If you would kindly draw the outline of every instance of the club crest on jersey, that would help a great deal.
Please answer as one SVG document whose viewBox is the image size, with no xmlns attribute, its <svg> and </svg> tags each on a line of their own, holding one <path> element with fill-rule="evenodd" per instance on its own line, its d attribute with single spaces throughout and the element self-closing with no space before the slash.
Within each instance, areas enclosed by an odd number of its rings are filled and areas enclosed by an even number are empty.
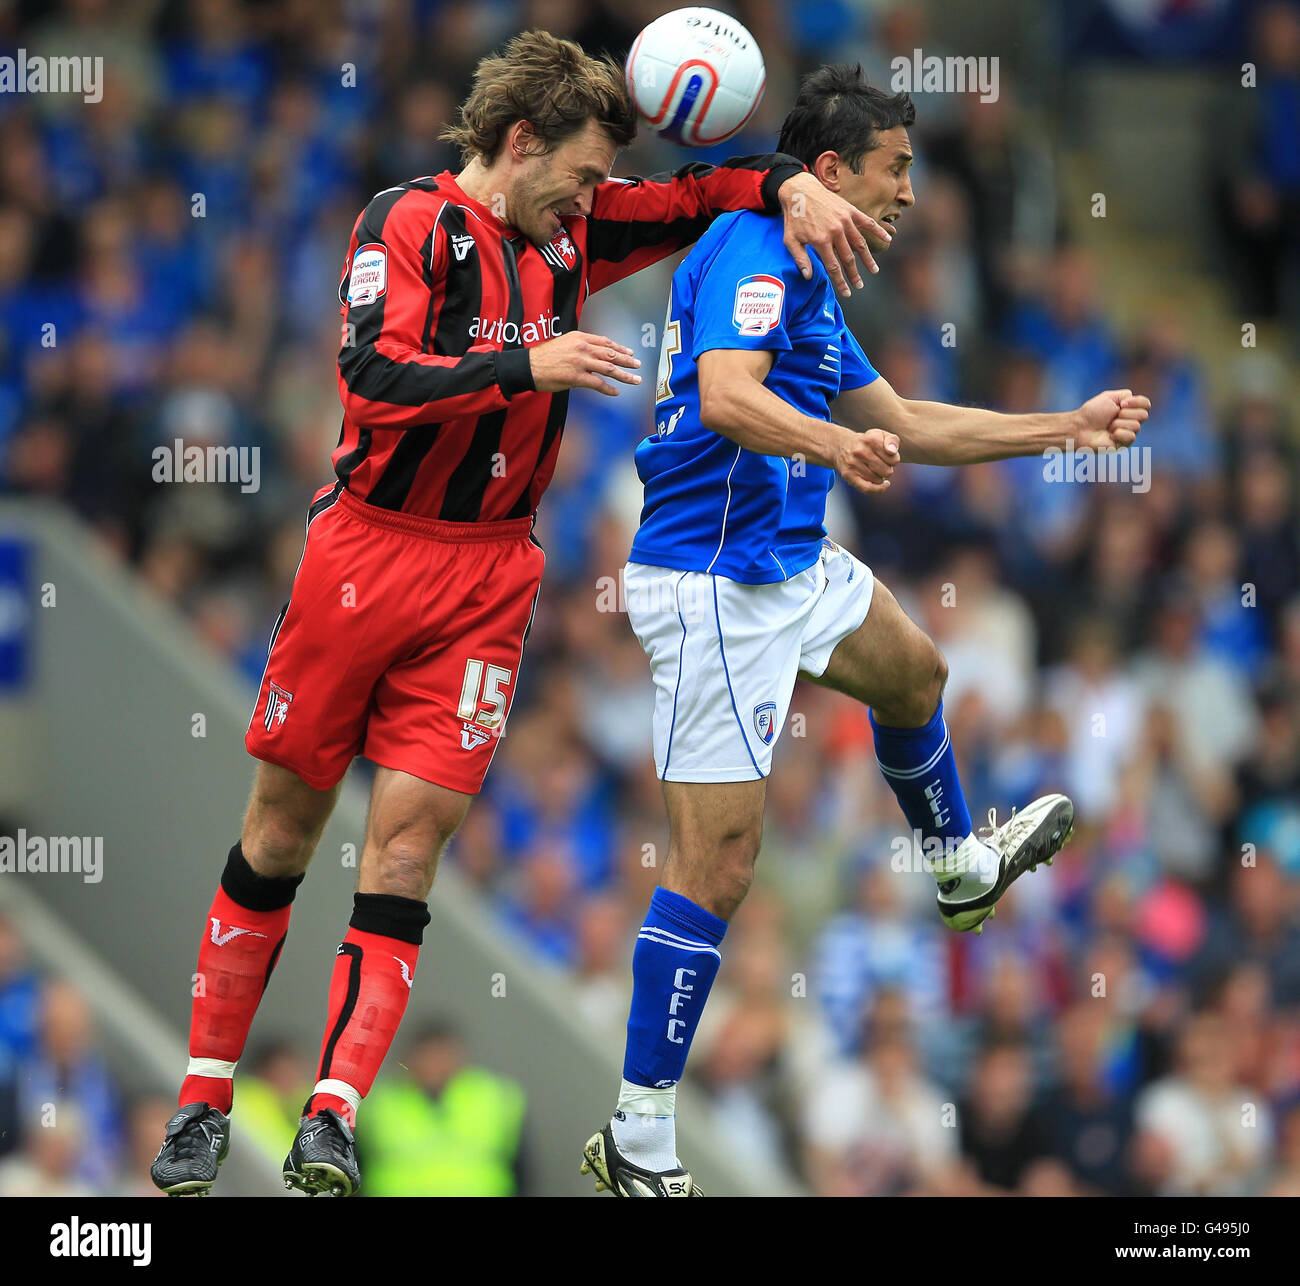
<svg viewBox="0 0 1300 1286">
<path fill-rule="evenodd" d="M 775 735 L 775 725 L 777 708 L 775 702 L 764 702 L 755 706 L 753 713 L 753 721 L 756 732 L 761 741 L 766 745 L 771 744 Z"/>
<path fill-rule="evenodd" d="M 767 274 L 755 274 L 741 279 L 737 284 L 732 321 L 741 336 L 762 337 L 780 324 L 785 287 L 780 279 Z"/>
<path fill-rule="evenodd" d="M 265 726 L 268 732 L 274 731 L 276 727 L 284 723 L 289 711 L 290 706 L 294 695 L 272 683 L 269 686 L 265 717 Z"/>
<path fill-rule="evenodd" d="M 374 303 L 386 293 L 386 247 L 381 243 L 367 243 L 358 247 L 353 256 L 348 283 L 347 303 L 351 306 L 364 305 Z"/>
<path fill-rule="evenodd" d="M 565 268 L 571 271 L 577 266 L 577 250 L 567 231 L 562 231 L 548 243 L 550 247 L 562 262 Z"/>
</svg>

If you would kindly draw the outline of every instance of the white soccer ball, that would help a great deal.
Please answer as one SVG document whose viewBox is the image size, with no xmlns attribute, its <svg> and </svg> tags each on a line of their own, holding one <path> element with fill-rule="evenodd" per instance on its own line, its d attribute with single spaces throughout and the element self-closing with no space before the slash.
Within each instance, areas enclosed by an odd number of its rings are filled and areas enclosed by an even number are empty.
<svg viewBox="0 0 1300 1286">
<path fill-rule="evenodd" d="M 756 41 L 743 25 L 729 15 L 705 7 L 688 7 L 665 14 L 645 27 L 632 45 L 624 71 L 639 116 L 660 135 L 691 146 L 710 146 L 731 137 L 747 123 L 761 100 L 765 86 L 765 63 Z"/>
</svg>

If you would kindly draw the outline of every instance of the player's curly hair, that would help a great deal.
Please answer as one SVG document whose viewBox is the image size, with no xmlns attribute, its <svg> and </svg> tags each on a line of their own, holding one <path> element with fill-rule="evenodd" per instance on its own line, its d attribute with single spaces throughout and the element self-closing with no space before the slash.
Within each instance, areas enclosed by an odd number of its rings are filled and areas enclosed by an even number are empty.
<svg viewBox="0 0 1300 1286">
<path fill-rule="evenodd" d="M 899 126 L 910 127 L 915 121 L 916 108 L 908 93 L 890 95 L 870 85 L 860 65 L 833 64 L 820 67 L 803 78 L 795 105 L 784 120 L 777 146 L 779 152 L 793 156 L 811 168 L 818 155 L 833 150 L 856 173 L 865 155 L 878 146 L 877 133 Z"/>
<path fill-rule="evenodd" d="M 587 121 L 594 118 L 620 147 L 629 144 L 636 134 L 636 113 L 620 66 L 611 58 L 589 56 L 578 44 L 535 29 L 512 38 L 501 52 L 482 58 L 475 70 L 471 92 L 459 109 L 459 120 L 443 129 L 439 136 L 459 147 L 465 164 L 476 157 L 490 164 L 498 155 L 511 125 L 522 120 L 530 124 L 547 151 L 581 130 Z"/>
</svg>

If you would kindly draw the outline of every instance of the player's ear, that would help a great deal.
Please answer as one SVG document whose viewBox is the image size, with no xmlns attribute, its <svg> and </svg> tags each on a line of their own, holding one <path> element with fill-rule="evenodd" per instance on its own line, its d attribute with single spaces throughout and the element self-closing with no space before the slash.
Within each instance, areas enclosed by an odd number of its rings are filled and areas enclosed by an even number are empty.
<svg viewBox="0 0 1300 1286">
<path fill-rule="evenodd" d="M 508 138 L 508 144 L 514 157 L 521 161 L 538 154 L 540 139 L 530 122 L 522 120 L 511 126 Z"/>
<path fill-rule="evenodd" d="M 840 159 L 837 152 L 828 149 L 816 158 L 811 168 L 812 172 L 826 188 L 838 193 L 840 185 Z"/>
</svg>

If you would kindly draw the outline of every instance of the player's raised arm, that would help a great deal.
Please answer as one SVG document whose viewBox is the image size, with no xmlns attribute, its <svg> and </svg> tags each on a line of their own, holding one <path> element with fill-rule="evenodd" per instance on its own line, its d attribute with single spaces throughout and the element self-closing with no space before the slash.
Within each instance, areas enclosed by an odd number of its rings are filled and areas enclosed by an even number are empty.
<svg viewBox="0 0 1300 1286">
<path fill-rule="evenodd" d="M 832 406 L 835 414 L 853 429 L 864 431 L 884 429 L 899 437 L 902 458 L 908 462 L 947 465 L 958 465 L 1041 454 L 1049 450 L 1119 450 L 1132 444 L 1149 413 L 1150 399 L 1129 390 L 1110 390 L 1100 393 L 1073 412 L 1008 415 L 982 409 L 901 398 L 882 377 L 868 384 L 844 391 Z"/>
<path fill-rule="evenodd" d="M 534 388 L 527 349 L 497 351 L 490 345 L 474 346 L 461 357 L 443 356 L 425 351 L 444 311 L 450 307 L 465 314 L 465 326 L 478 315 L 477 301 L 447 297 L 447 238 L 438 221 L 445 198 L 421 190 L 397 189 L 376 195 L 357 222 L 339 290 L 344 324 L 338 363 L 339 392 L 347 418 L 367 428 L 403 429 L 506 408 L 514 395 Z"/>
<path fill-rule="evenodd" d="M 863 233 L 870 232 L 887 241 L 892 234 L 816 181 L 795 158 L 778 153 L 730 159 L 719 167 L 693 162 L 669 174 L 648 178 L 610 179 L 596 187 L 586 225 L 590 291 L 601 289 L 697 241 L 717 215 L 742 209 L 785 214 L 785 239 L 805 277 L 809 268 L 806 247 L 822 259 L 838 289 L 848 294 L 846 280 L 862 285 L 854 255 L 860 256 L 871 272 L 877 270 Z"/>
<path fill-rule="evenodd" d="M 849 484 L 866 493 L 884 491 L 899 461 L 897 437 L 880 429 L 858 434 L 839 424 L 807 416 L 766 388 L 763 382 L 774 362 L 773 352 L 720 348 L 702 353 L 698 360 L 701 420 L 705 427 L 758 454 L 804 459 L 807 463 L 835 469 Z"/>
</svg>

